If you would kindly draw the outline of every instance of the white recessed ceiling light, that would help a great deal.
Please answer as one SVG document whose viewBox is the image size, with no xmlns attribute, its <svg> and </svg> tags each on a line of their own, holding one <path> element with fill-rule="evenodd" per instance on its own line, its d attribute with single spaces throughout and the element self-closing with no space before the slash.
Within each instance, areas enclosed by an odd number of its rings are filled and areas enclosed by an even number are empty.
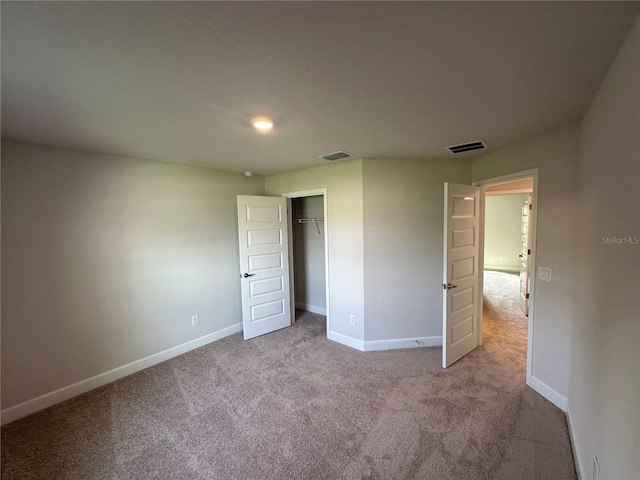
<svg viewBox="0 0 640 480">
<path fill-rule="evenodd" d="M 254 118 L 251 122 L 254 127 L 255 128 L 260 131 L 268 131 L 272 129 L 273 127 L 273 121 L 270 119 L 266 117 L 257 117 L 259 118 Z"/>
</svg>

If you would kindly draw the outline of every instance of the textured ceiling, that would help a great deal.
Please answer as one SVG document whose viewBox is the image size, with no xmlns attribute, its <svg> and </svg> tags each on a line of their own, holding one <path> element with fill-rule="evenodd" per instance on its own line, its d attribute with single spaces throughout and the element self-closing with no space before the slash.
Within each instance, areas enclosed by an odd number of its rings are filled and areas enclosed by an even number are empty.
<svg viewBox="0 0 640 480">
<path fill-rule="evenodd" d="M 229 2 L 2 2 L 2 137 L 52 145 L 238 171 L 252 170 L 264 176 L 328 163 L 317 156 L 344 149 L 358 157 L 448 157 L 446 146 L 483 139 L 493 149 L 580 119 L 640 9 L 638 2 Z M 270 135 L 255 134 L 248 121 L 256 115 L 272 116 L 277 126 Z"/>
</svg>

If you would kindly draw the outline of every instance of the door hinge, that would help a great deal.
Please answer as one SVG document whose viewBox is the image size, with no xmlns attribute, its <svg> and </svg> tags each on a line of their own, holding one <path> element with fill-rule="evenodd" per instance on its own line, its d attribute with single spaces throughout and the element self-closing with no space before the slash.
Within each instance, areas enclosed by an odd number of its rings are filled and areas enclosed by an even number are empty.
<svg viewBox="0 0 640 480">
<path fill-rule="evenodd" d="M 530 255 L 531 255 L 531 249 L 528 249 L 527 254 Z"/>
<path fill-rule="evenodd" d="M 526 295 L 526 299 L 529 299 L 530 294 L 528 292 Z"/>
<path fill-rule="evenodd" d="M 532 208 L 533 208 L 531 203 L 529 203 L 529 210 L 533 211 L 532 210 Z"/>
</svg>

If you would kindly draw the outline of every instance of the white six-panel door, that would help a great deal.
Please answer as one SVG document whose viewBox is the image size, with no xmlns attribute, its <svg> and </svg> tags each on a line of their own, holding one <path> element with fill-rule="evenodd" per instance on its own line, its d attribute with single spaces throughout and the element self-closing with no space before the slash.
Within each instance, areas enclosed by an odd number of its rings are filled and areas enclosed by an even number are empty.
<svg viewBox="0 0 640 480">
<path fill-rule="evenodd" d="M 446 368 L 476 348 L 478 340 L 479 319 L 482 314 L 481 305 L 480 277 L 483 271 L 479 261 L 480 251 L 480 187 L 445 183 L 444 192 L 445 202 L 444 229 L 443 308 L 443 367 Z"/>
<path fill-rule="evenodd" d="M 290 289 L 288 243 L 288 220 L 286 206 L 286 198 L 280 197 L 252 196 L 237 196 L 242 309 L 244 340 L 249 339 L 291 325 Z"/>
</svg>

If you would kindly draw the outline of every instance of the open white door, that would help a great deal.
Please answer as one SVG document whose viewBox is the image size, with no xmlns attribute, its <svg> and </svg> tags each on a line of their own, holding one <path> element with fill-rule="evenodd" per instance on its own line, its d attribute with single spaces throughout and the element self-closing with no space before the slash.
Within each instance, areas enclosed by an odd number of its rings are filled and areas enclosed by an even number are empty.
<svg viewBox="0 0 640 480">
<path fill-rule="evenodd" d="M 531 247 L 530 230 L 530 212 L 532 208 L 531 199 L 529 195 L 529 199 L 523 203 L 522 210 L 521 235 L 521 253 L 519 254 L 520 262 L 520 286 L 519 291 L 520 295 L 519 300 L 520 306 L 524 314 L 528 316 L 529 312 L 529 280 Z"/>
<path fill-rule="evenodd" d="M 481 300 L 480 278 L 483 269 L 479 262 L 480 254 L 480 222 L 481 214 L 480 187 L 445 183 L 444 190 L 445 207 L 444 224 L 444 249 L 443 288 L 444 292 L 443 307 L 443 368 L 446 368 L 476 348 L 478 340 L 477 332 L 481 314 Z"/>
<path fill-rule="evenodd" d="M 248 196 L 237 196 L 242 309 L 244 340 L 274 331 L 291 325 L 288 218 L 286 205 L 287 199 L 282 197 Z"/>
</svg>

